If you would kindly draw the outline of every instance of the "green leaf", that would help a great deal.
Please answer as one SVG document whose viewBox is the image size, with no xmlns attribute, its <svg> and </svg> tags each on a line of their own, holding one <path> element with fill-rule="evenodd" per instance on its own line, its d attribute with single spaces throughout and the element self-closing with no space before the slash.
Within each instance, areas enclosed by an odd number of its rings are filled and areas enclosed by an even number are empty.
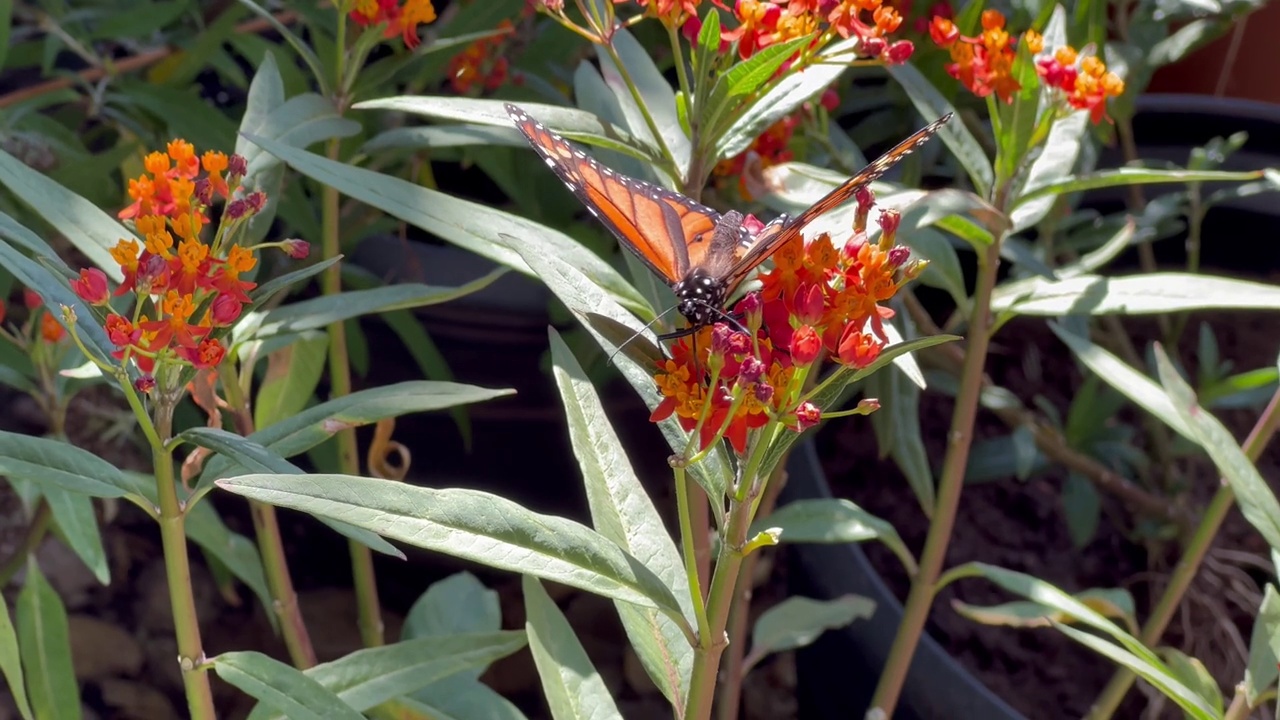
<svg viewBox="0 0 1280 720">
<path fill-rule="evenodd" d="M 1201 662 L 1171 647 L 1162 647 L 1159 652 L 1176 677 L 1200 696 L 1208 700 L 1216 713 L 1212 717 L 1221 718 L 1225 709 L 1222 694 L 1217 682 Z"/>
<path fill-rule="evenodd" d="M 305 408 L 317 386 L 327 362 L 328 336 L 321 334 L 317 337 L 306 338 L 269 354 L 267 371 L 261 381 L 253 404 L 255 428 L 264 428 L 296 414 Z"/>
<path fill-rule="evenodd" d="M 877 373 L 866 379 L 866 385 L 863 393 L 865 397 L 878 399 L 882 407 L 870 416 L 881 456 L 889 455 L 903 472 L 925 515 L 931 517 L 936 504 L 935 482 L 923 441 L 920 425 L 919 403 L 920 389 L 901 372 Z"/>
<path fill-rule="evenodd" d="M 246 158 L 248 167 L 247 179 L 256 178 L 271 169 L 280 162 L 248 139 L 249 135 L 273 140 L 301 149 L 322 140 L 355 136 L 361 129 L 359 123 L 341 116 L 330 99 L 314 93 L 306 93 L 292 98 L 275 108 L 259 122 L 252 126 L 242 121 L 241 136 L 237 138 L 236 152 Z"/>
<path fill-rule="evenodd" d="M 6 152 L 0 151 L 0 182 L 48 223 L 67 236 L 68 240 L 108 277 L 119 283 L 124 277 L 117 262 L 112 259 L 109 251 L 120 238 L 133 238 L 133 234 L 114 218 L 100 210 L 89 201 L 39 173 Z"/>
<path fill-rule="evenodd" d="M 217 481 L 222 488 L 259 501 L 337 519 L 411 545 L 471 560 L 499 569 L 527 573 L 609 597 L 660 609 L 673 619 L 684 620 L 677 602 L 663 581 L 608 539 L 571 520 L 534 513 L 504 498 L 468 489 L 431 489 L 388 480 L 331 474 L 312 474 L 302 483 L 297 476 L 252 474 Z"/>
<path fill-rule="evenodd" d="M 400 698 L 397 702 L 415 709 L 421 717 L 427 717 L 436 720 L 468 720 L 472 718 L 483 718 L 487 720 L 528 720 L 518 707 L 481 682 L 445 679 L 414 693 L 408 698 Z"/>
<path fill-rule="evenodd" d="M 19 645 L 31 704 L 35 716 L 41 720 L 78 720 L 81 716 L 79 693 L 72 663 L 68 624 L 65 609 L 60 598 L 41 572 L 34 558 L 29 558 L 26 567 L 26 579 L 22 590 L 19 594 L 16 609 Z"/>
<path fill-rule="evenodd" d="M 991 606 L 976 606 L 954 599 L 951 604 L 957 612 L 972 621 L 988 625 L 1026 628 L 1049 627 L 1052 622 L 1069 623 L 1074 619 L 1069 614 L 1046 604 L 1029 601 L 1017 601 Z M 1132 631 L 1136 625 L 1133 597 L 1124 589 L 1105 589 L 1093 588 L 1071 595 L 1074 599 L 1105 617 L 1123 620 Z"/>
<path fill-rule="evenodd" d="M 760 615 L 753 628 L 751 650 L 744 665 L 744 673 L 767 654 L 791 650 L 811 645 L 824 631 L 846 626 L 858 619 L 868 619 L 874 614 L 875 604 L 871 599 L 854 595 L 846 595 L 829 600 L 819 600 L 803 597 L 790 597 L 771 607 Z"/>
<path fill-rule="evenodd" d="M 582 270 L 554 254 L 554 246 L 543 245 L 540 237 L 530 236 L 518 241 L 514 238 L 503 240 L 523 257 L 536 274 L 566 307 L 570 309 L 607 353 L 611 354 L 618 369 L 650 410 L 657 407 L 662 398 L 654 383 L 650 368 L 656 366 L 660 354 L 649 333 Z M 724 455 L 713 451 L 700 463 L 690 466 L 689 472 L 710 497 L 723 497 L 730 474 Z M 659 427 L 674 452 L 683 452 L 689 436 L 673 417 L 659 423 Z M 723 509 L 720 503 L 711 503 L 718 520 L 722 520 Z M 625 350 L 618 351 L 628 338 Z"/>
<path fill-rule="evenodd" d="M 501 627 L 501 610 L 497 591 L 488 588 L 469 572 L 461 571 L 431 584 L 411 607 L 405 619 L 401 636 L 405 640 L 461 633 L 497 632 Z M 473 676 L 478 678 L 481 673 L 478 669 Z"/>
<path fill-rule="evenodd" d="M 961 116 L 946 124 L 938 131 L 938 135 L 956 157 L 967 173 L 977 195 L 988 198 L 994 180 L 994 170 L 982 146 L 965 125 Z M 902 86 L 918 112 L 928 121 L 954 111 L 953 106 L 913 64 L 886 66 L 887 73 Z"/>
<path fill-rule="evenodd" d="M 1101 502 L 1097 491 L 1092 482 L 1078 473 L 1070 472 L 1063 488 L 1062 499 L 1065 510 L 1065 518 L 1069 535 L 1075 548 L 1083 548 L 1093 539 L 1096 534 L 1101 514 Z"/>
<path fill-rule="evenodd" d="M 732 118 L 733 122 L 723 133 L 717 132 L 708 140 L 713 140 L 716 151 L 711 162 L 732 157 L 746 150 L 763 131 L 819 95 L 834 83 L 849 67 L 849 56 L 861 41 L 857 37 L 833 43 L 821 52 L 811 65 L 802 72 L 792 72 L 785 75 L 754 102 Z"/>
<path fill-rule="evenodd" d="M 260 653 L 244 651 L 220 654 L 209 661 L 220 678 L 293 720 L 363 720 L 363 715 L 342 701 L 340 697 L 303 672 Z"/>
<path fill-rule="evenodd" d="M 1280 674 L 1277 664 L 1280 660 L 1280 598 L 1273 583 L 1266 583 L 1262 600 L 1254 624 L 1249 645 L 1249 659 L 1243 682 L 1247 698 L 1251 707 L 1256 705 L 1261 695 L 1272 688 Z"/>
<path fill-rule="evenodd" d="M 1188 273 L 1148 273 L 1122 277 L 1108 277 L 1086 275 L 1040 284 L 1022 298 L 1003 297 L 998 304 L 993 298 L 993 311 L 1022 315 L 1046 316 L 1123 314 L 1130 315 L 1171 313 L 1207 309 L 1280 309 L 1280 289 L 1273 285 Z"/>
<path fill-rule="evenodd" d="M 12 26 L 13 4 L 13 0 L 0 0 L 0 68 L 4 67 L 5 62 L 7 59 L 11 43 Z M 28 715 L 24 711 L 24 717 Z"/>
<path fill-rule="evenodd" d="M 299 172 L 465 249 L 526 274 L 531 273 L 521 257 L 498 239 L 500 233 L 522 238 L 538 234 L 559 256 L 570 259 L 628 307 L 640 308 L 645 305 L 634 289 L 603 259 L 589 251 L 567 236 L 523 218 L 500 211 L 486 205 L 463 200 L 418 186 L 400 179 L 340 163 L 266 139 L 250 138 Z"/>
<path fill-rule="evenodd" d="M 206 427 L 194 427 L 179 433 L 178 438 L 209 449 L 232 459 L 241 466 L 252 471 L 263 471 L 295 477 L 295 481 L 305 474 L 300 468 L 252 440 L 218 428 Z M 322 522 L 337 532 L 374 550 L 401 559 L 405 558 L 402 552 L 373 533 L 334 519 L 320 518 Z"/>
<path fill-rule="evenodd" d="M 294 271 L 275 277 L 259 286 L 249 294 L 253 301 L 244 308 L 243 312 L 247 314 L 257 309 L 267 302 L 277 293 L 318 274 L 342 260 L 342 255 L 312 264 Z"/>
<path fill-rule="evenodd" d="M 609 47 L 623 67 L 616 66 L 612 55 L 604 50 L 604 46 L 596 45 L 601 72 L 626 113 L 629 126 L 635 131 L 643 127 L 647 134 L 652 134 L 631 92 L 632 87 L 638 92 L 648 117 L 652 119 L 659 137 L 654 139 L 657 146 L 665 148 L 667 157 L 673 162 L 679 176 L 683 177 L 687 172 L 691 158 L 691 145 L 680 123 L 673 89 L 651 58 L 649 53 L 627 29 L 618 29 L 612 35 Z"/>
<path fill-rule="evenodd" d="M 1138 655 L 1096 636 L 1075 629 L 1065 625 L 1054 623 L 1054 627 L 1072 639 L 1125 667 L 1142 677 L 1172 700 L 1187 713 L 1188 717 L 1200 720 L 1214 720 L 1219 717 L 1205 699 L 1179 681 L 1174 672 L 1169 667 L 1152 664 Z"/>
<path fill-rule="evenodd" d="M 563 614 L 535 578 L 525 574 L 521 580 L 527 617 L 526 626 L 531 650 L 552 716 L 556 720 L 604 720 L 622 717 L 602 678 L 596 670 Z"/>
<path fill-rule="evenodd" d="M 605 122 L 596 114 L 578 109 L 546 104 L 521 102 L 519 107 L 551 129 L 568 139 L 608 149 L 648 162 L 661 158 L 660 152 L 652 145 L 629 133 L 623 128 Z M 527 142 L 518 132 L 505 108 L 506 101 L 455 97 L 401 96 L 356 103 L 353 108 L 359 110 L 390 110 L 439 119 L 495 126 L 508 129 L 509 145 L 526 146 Z"/>
<path fill-rule="evenodd" d="M 334 295 L 326 295 L 281 306 L 264 313 L 253 330 L 246 337 L 262 338 L 283 332 L 295 332 L 324 328 L 333 323 L 360 316 L 393 310 L 422 307 L 450 301 L 485 288 L 506 272 L 506 268 L 499 268 L 472 282 L 456 287 L 439 287 L 413 283 L 405 283 L 364 290 L 347 291 Z"/>
<path fill-rule="evenodd" d="M 1092 273 L 1120 255 L 1134 239 L 1136 234 L 1136 224 L 1130 217 L 1103 244 L 1073 262 L 1054 268 L 1055 277 L 1051 278 L 1034 276 L 1003 282 L 993 290 L 992 303 L 1002 307 L 1010 307 L 1020 299 L 1033 293 L 1039 288 L 1063 280 Z"/>
<path fill-rule="evenodd" d="M 693 607 L 683 561 L 658 512 L 639 481 L 589 379 L 555 329 L 549 330 L 554 375 L 567 416 L 571 442 L 583 476 L 593 524 L 599 533 L 627 551 L 659 576 L 676 598 L 685 617 L 692 621 Z M 674 708 L 685 707 L 694 653 L 680 627 L 655 610 L 619 601 L 614 602 L 633 648 L 651 678 Z"/>
<path fill-rule="evenodd" d="M 24 720 L 33 720 L 33 712 L 27 696 L 26 686 L 22 668 L 18 637 L 11 619 L 6 599 L 0 598 L 0 669 L 7 683 L 7 687 Z"/>
<path fill-rule="evenodd" d="M 59 533 L 66 543 L 92 572 L 97 580 L 104 585 L 110 585 L 110 571 L 98 526 L 92 498 L 86 495 L 69 491 L 57 485 L 46 485 L 41 491 L 49 505 Z"/>
<path fill-rule="evenodd" d="M 271 13 L 251 0 L 239 0 L 240 3 L 271 24 L 274 29 L 285 39 L 299 56 L 304 60 L 311 72 L 322 96 L 329 97 L 333 95 L 329 76 L 319 58 L 309 44 L 303 41 Z"/>
<path fill-rule="evenodd" d="M 504 146 L 518 148 L 528 148 L 528 143 L 522 136 L 512 133 L 508 128 L 465 125 L 445 125 L 441 126 L 418 126 L 393 128 L 382 132 L 369 139 L 360 149 L 360 154 L 371 154 L 388 151 L 409 151 L 476 146 L 489 147 Z"/>
<path fill-rule="evenodd" d="M 1082 363 L 1113 388 L 1157 418 L 1184 437 L 1195 442 L 1192 432 L 1175 408 L 1168 395 L 1153 381 L 1114 355 L 1087 339 L 1071 332 L 1065 326 L 1051 321 L 1048 326 L 1071 350 Z"/>
<path fill-rule="evenodd" d="M 1193 717 L 1208 720 L 1214 717 L 1211 709 L 1205 700 L 1183 685 L 1153 652 L 1132 636 L 1091 608 L 1050 584 L 1026 574 L 981 563 L 971 562 L 948 571 L 945 578 L 952 580 L 967 577 L 983 577 L 1011 592 L 1046 606 L 1111 637 L 1117 644 L 1057 622 L 1050 621 L 1060 632 L 1135 672 L 1173 700 Z"/>
<path fill-rule="evenodd" d="M 1042 197 L 1104 188 L 1146 184 L 1209 182 L 1229 182 L 1255 180 L 1263 176 L 1261 171 L 1243 172 L 1168 170 L 1160 169 L 1127 167 L 1095 172 L 1091 174 L 1075 175 L 1049 182 L 1032 191 L 1023 194 L 1018 200 L 1018 206 L 1032 202 Z"/>
<path fill-rule="evenodd" d="M 1155 351 L 1157 369 L 1160 380 L 1176 411 L 1191 432 L 1191 439 L 1204 449 L 1232 490 L 1243 515 L 1259 532 L 1273 549 L 1280 549 L 1280 504 L 1266 482 L 1226 428 L 1212 415 L 1198 405 L 1192 388 L 1183 380 L 1162 348 L 1157 344 Z"/>
<path fill-rule="evenodd" d="M 9 432 L 0 431 L 0 475 L 29 480 L 43 487 L 51 485 L 73 492 L 103 498 L 121 497 L 133 491 L 133 486 L 120 470 L 95 454 L 62 441 Z"/>
<path fill-rule="evenodd" d="M 282 457 L 292 457 L 314 448 L 343 430 L 371 424 L 383 419 L 418 412 L 424 412 L 484 401 L 512 394 L 514 390 L 481 388 L 456 383 L 429 381 L 410 381 L 360 391 L 313 406 L 289 418 L 257 431 L 246 439 Z M 215 456 L 208 461 L 197 485 L 198 490 L 221 477 L 253 468 L 243 468 L 230 457 Z"/>
<path fill-rule="evenodd" d="M 743 100 L 759 90 L 774 77 L 777 70 L 805 44 L 812 40 L 806 36 L 761 49 L 745 61 L 736 63 L 717 79 L 708 99 L 706 109 L 701 119 L 704 127 L 717 128 L 721 117 L 727 114 L 731 119 Z"/>
<path fill-rule="evenodd" d="M 7 270 L 22 284 L 38 293 L 43 299 L 46 306 L 65 328 L 61 315 L 60 306 L 70 307 L 81 320 L 75 329 L 87 347 L 96 354 L 99 360 L 109 365 L 113 363 L 110 353 L 116 348 L 109 340 L 105 332 L 95 319 L 95 315 L 88 305 L 72 292 L 68 284 L 35 261 L 23 255 L 6 242 L 0 242 L 0 266 Z"/>
<path fill-rule="evenodd" d="M 1088 130 L 1089 113 L 1079 112 L 1054 122 L 1039 155 L 1032 164 L 1020 194 L 1022 196 L 1059 181 L 1063 178 L 1072 174 L 1082 147 L 1082 141 Z M 1034 226 L 1043 219 L 1053 206 L 1056 196 L 1046 195 L 1029 202 L 1018 203 L 1015 199 L 1011 231 L 1016 233 Z"/>
<path fill-rule="evenodd" d="M 521 631 L 500 631 L 485 633 L 457 633 L 405 641 L 352 652 L 334 661 L 320 664 L 299 674 L 334 696 L 347 708 L 363 711 L 423 687 L 437 680 L 484 666 L 518 651 L 526 645 L 525 633 Z M 292 713 L 276 714 L 285 710 L 269 698 L 260 697 L 264 702 L 249 715 L 250 720 L 264 720 L 268 718 L 295 717 Z M 216 669 L 228 655 L 239 657 L 249 653 L 228 653 L 214 658 Z"/>
<path fill-rule="evenodd" d="M 897 556 L 909 574 L 914 576 L 917 570 L 915 559 L 893 526 L 886 521 L 864 510 L 851 501 L 843 498 L 816 498 L 790 502 L 766 516 L 755 520 L 746 536 L 751 537 L 772 528 L 780 530 L 779 543 L 820 543 L 827 544 L 861 542 L 868 540 L 880 540 Z"/>
</svg>

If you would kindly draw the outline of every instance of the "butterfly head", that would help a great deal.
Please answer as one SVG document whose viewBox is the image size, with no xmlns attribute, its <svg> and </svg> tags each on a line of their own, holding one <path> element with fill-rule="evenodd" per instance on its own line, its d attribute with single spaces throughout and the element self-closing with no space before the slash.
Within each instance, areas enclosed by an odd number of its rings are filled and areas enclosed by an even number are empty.
<svg viewBox="0 0 1280 720">
<path fill-rule="evenodd" d="M 689 322 L 695 328 L 706 326 L 723 316 L 722 306 L 725 300 L 726 288 L 724 282 L 696 267 L 682 280 L 674 285 L 672 289 L 678 301 L 677 309 Z"/>
</svg>

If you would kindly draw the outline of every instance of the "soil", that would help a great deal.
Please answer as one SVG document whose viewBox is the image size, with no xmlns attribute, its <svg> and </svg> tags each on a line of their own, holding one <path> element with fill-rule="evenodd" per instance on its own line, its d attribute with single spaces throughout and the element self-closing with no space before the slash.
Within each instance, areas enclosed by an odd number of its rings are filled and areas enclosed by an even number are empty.
<svg viewBox="0 0 1280 720">
<path fill-rule="evenodd" d="M 1011 478 L 965 486 L 945 566 L 979 561 L 1032 574 L 1073 593 L 1092 588 L 1124 587 L 1134 594 L 1141 622 L 1178 556 L 1170 543 L 1143 542 L 1135 530 L 1138 521 L 1113 497 L 1103 496 L 1103 515 L 1096 536 L 1081 550 L 1074 547 L 1067 529 L 1061 493 L 1066 473 L 1054 468 L 1023 481 Z M 1113 665 L 1052 629 L 1014 629 L 976 624 L 950 609 L 953 600 L 981 606 L 1018 600 L 988 583 L 971 579 L 947 587 L 933 607 L 928 632 L 989 687 L 1030 719 L 1056 720 L 1082 717 L 1110 677 Z M 1201 572 L 1180 614 L 1164 641 L 1202 659 L 1228 697 L 1243 673 L 1249 636 L 1260 595 L 1255 575 L 1268 566 L 1265 544 L 1235 509 L 1219 534 L 1207 569 Z M 852 500 L 893 524 L 918 557 L 929 526 L 912 491 L 892 461 L 879 459 L 870 422 L 849 421 L 830 425 L 818 435 L 819 450 L 834 493 Z M 1080 370 L 1043 322 L 1025 318 L 1001 329 L 987 365 L 988 374 L 1029 406 L 1037 395 L 1065 416 L 1073 389 L 1080 385 Z M 1280 318 L 1258 314 L 1195 316 L 1191 329 L 1204 319 L 1217 331 L 1222 357 L 1234 359 L 1237 369 L 1273 366 Z M 932 391 L 921 398 L 920 419 L 926 449 L 935 471 L 941 464 L 954 400 Z M 900 599 L 905 599 L 909 582 L 897 559 L 881 544 L 867 543 L 864 551 Z M 1186 465 L 1189 508 L 1202 508 L 1217 487 L 1218 477 L 1207 462 Z M 1182 714 L 1156 698 L 1150 708 L 1138 693 L 1131 693 L 1118 717 L 1179 718 Z M 1240 440 L 1246 435 L 1258 412 L 1245 410 L 1216 413 Z M 1009 429 L 996 417 L 980 413 L 975 435 L 980 439 L 1009 434 Z M 1139 348 L 1156 335 L 1154 324 L 1140 321 L 1125 323 Z M 1274 445 L 1259 460 L 1262 476 L 1275 478 L 1280 455 Z M 1195 357 L 1193 343 L 1184 343 L 1183 357 Z M 1132 423 L 1135 417 L 1128 415 L 1117 420 Z"/>
</svg>

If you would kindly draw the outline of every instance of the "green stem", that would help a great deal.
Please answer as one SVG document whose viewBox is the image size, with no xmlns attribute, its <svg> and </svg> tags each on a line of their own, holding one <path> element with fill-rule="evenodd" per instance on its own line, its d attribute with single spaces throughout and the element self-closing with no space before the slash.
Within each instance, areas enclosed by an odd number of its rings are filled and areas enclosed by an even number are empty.
<svg viewBox="0 0 1280 720">
<path fill-rule="evenodd" d="M 14 575 L 25 565 L 28 555 L 36 551 L 46 534 L 50 526 L 51 516 L 51 509 L 45 498 L 41 497 L 38 501 L 32 518 L 20 545 L 0 566 L 0 587 L 5 586 Z"/>
<path fill-rule="evenodd" d="M 679 170 L 679 164 L 670 149 L 661 131 L 658 127 L 643 97 L 612 44 L 612 42 L 602 45 L 613 63 L 641 113 L 663 157 L 665 168 L 678 183 L 683 187 L 684 181 Z"/>
<path fill-rule="evenodd" d="M 1148 647 L 1158 643 L 1197 572 L 1221 525 L 1234 503 L 1234 494 L 1227 482 L 1223 481 L 1205 510 L 1201 520 L 1169 579 L 1169 583 L 1143 626 L 1139 639 Z M 1243 444 L 1243 451 L 1250 460 L 1255 462 L 1280 427 L 1280 390 L 1276 391 Z M 1111 717 L 1127 693 L 1135 679 L 1135 674 L 1124 668 L 1118 668 L 1087 716 L 1088 720 L 1105 720 Z"/>
<path fill-rule="evenodd" d="M 711 715 L 721 654 L 727 645 L 725 631 L 744 557 L 741 552 L 750 523 L 750 502 L 732 504 L 729 519 L 713 575 L 707 606 L 709 611 L 709 633 L 699 635 L 699 644 L 695 651 L 685 720 L 707 720 Z"/>
<path fill-rule="evenodd" d="M 349 544 L 357 603 L 358 623 L 362 640 L 368 648 L 383 645 L 383 630 L 371 550 L 352 539 Z M 342 397 L 351 394 L 352 387 L 344 321 L 338 321 L 329 325 L 327 329 L 329 339 L 328 366 L 332 398 Z M 322 256 L 325 260 L 340 256 L 340 196 L 335 188 L 325 185 L 322 194 Z M 350 475 L 359 475 L 360 467 L 356 437 L 353 428 L 348 427 L 336 434 L 340 472 Z M 321 277 L 323 295 L 336 295 L 342 292 L 340 261 L 325 270 Z M 340 145 L 336 138 L 327 142 L 327 158 L 335 161 L 339 159 Z"/>
<path fill-rule="evenodd" d="M 709 629 L 701 580 L 698 566 L 693 523 L 690 511 L 689 494 L 690 481 L 684 467 L 675 467 L 674 477 L 677 499 L 677 507 L 680 525 L 682 551 L 686 574 L 694 606 L 698 634 L 700 638 L 708 635 Z"/>
<path fill-rule="evenodd" d="M 1241 684 L 1237 686 L 1235 694 L 1230 705 L 1223 716 L 1223 720 L 1246 720 L 1251 709 L 1248 701 L 1244 685 Z"/>
<path fill-rule="evenodd" d="M 255 536 L 263 563 L 265 576 L 274 611 L 280 620 L 282 632 L 291 661 L 295 667 L 304 670 L 314 666 L 317 662 L 314 650 L 298 604 L 296 592 L 293 586 L 275 508 L 269 504 L 251 500 L 249 504 L 255 529 Z M 219 368 L 223 389 L 228 404 L 233 410 L 236 430 L 246 437 L 255 432 L 251 412 L 231 363 L 225 363 Z"/>
<path fill-rule="evenodd" d="M 212 720 L 216 717 L 208 674 L 202 666 L 205 661 L 191 580 L 190 565 L 184 526 L 184 507 L 178 496 L 173 459 L 165 444 L 152 444 L 153 463 L 159 503 L 159 523 L 168 585 L 176 633 L 179 662 L 191 717 L 195 720 Z M 156 408 L 156 424 L 159 437 L 165 439 L 172 437 L 172 404 L 162 401 Z"/>
<path fill-rule="evenodd" d="M 914 652 L 922 634 L 935 593 L 935 584 L 941 572 L 954 524 L 973 436 L 975 419 L 990 336 L 990 301 L 999 262 L 999 243 L 997 239 L 979 257 L 978 277 L 969 324 L 969 336 L 961 379 L 948 439 L 948 447 L 939 482 L 938 495 L 917 574 L 913 579 L 897 634 L 874 694 L 871 707 L 882 710 L 885 717 L 892 717 L 910 666 Z"/>
</svg>

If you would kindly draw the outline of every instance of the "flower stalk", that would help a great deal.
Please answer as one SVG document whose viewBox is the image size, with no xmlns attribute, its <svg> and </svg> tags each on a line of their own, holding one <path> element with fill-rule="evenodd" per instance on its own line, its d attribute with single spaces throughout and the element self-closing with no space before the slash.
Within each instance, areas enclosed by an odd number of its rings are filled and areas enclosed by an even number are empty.
<svg viewBox="0 0 1280 720">
<path fill-rule="evenodd" d="M 937 584 L 954 526 L 971 444 L 990 337 L 990 303 L 999 261 L 999 240 L 989 245 L 979 259 L 977 284 L 970 316 L 965 359 L 948 439 L 948 445 L 940 478 L 937 497 L 918 571 L 912 581 L 901 622 L 872 700 L 871 708 L 882 710 L 884 717 L 892 717 L 937 589 Z"/>
</svg>

